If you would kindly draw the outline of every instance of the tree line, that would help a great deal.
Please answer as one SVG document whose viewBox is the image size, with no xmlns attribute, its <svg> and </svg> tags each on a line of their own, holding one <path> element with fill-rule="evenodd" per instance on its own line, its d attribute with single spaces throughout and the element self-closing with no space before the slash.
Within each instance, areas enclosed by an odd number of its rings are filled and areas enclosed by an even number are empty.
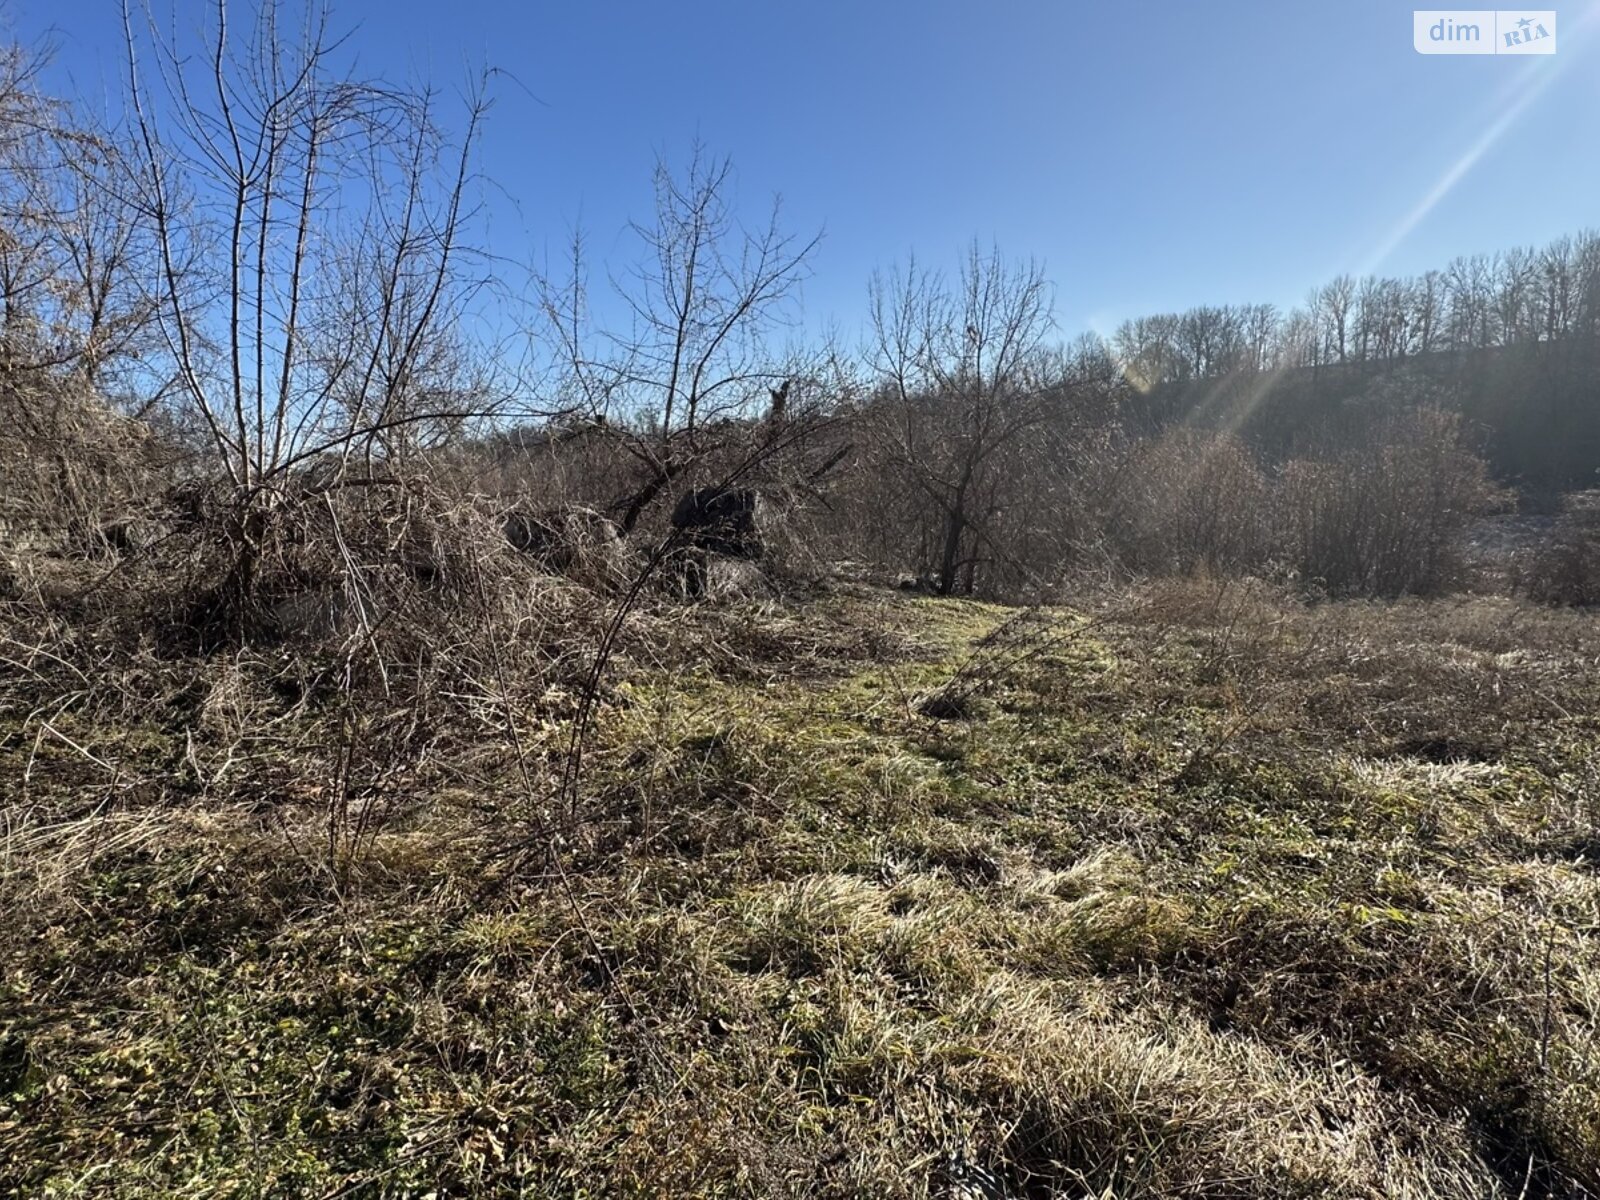
<svg viewBox="0 0 1600 1200">
<path fill-rule="evenodd" d="M 1142 388 L 1219 377 L 1235 372 L 1314 368 L 1352 363 L 1390 362 L 1445 351 L 1465 351 L 1600 336 L 1600 233 L 1585 231 L 1556 239 L 1545 246 L 1458 257 L 1445 267 L 1413 277 L 1340 276 L 1309 292 L 1303 304 L 1285 313 L 1272 304 L 1210 306 L 1125 320 L 1110 338 L 1113 349 L 1132 380 Z"/>
<path fill-rule="evenodd" d="M 1286 314 L 1271 305 L 1210 306 L 1125 321 L 1111 337 L 1060 338 L 1044 266 L 972 243 L 947 273 L 915 259 L 870 277 L 864 333 L 855 343 L 803 339 L 797 298 L 819 240 L 785 228 L 779 206 L 750 226 L 734 211 L 731 163 L 698 148 L 681 168 L 657 164 L 654 211 L 631 227 L 636 265 L 604 272 L 621 325 L 597 321 L 585 237 L 574 236 L 563 264 L 513 279 L 508 255 L 481 240 L 476 142 L 490 108 L 485 74 L 452 99 L 436 87 L 364 78 L 317 4 L 290 20 L 288 5 L 216 2 L 196 44 L 180 42 L 132 5 L 124 7 L 125 97 L 117 122 L 97 122 L 40 88 L 41 58 L 11 46 L 0 59 L 0 422 L 49 442 L 49 398 L 69 386 L 121 405 L 189 453 L 179 470 L 227 491 L 221 539 L 232 557 L 222 590 L 248 595 L 274 520 L 343 486 L 396 486 L 410 472 L 452 470 L 499 491 L 594 507 L 640 538 L 660 525 L 674 493 L 733 474 L 810 512 L 815 546 L 905 570 L 936 592 L 1019 593 L 1115 541 L 1124 560 L 1152 562 L 1148 490 L 1131 486 L 1161 463 L 1191 485 L 1245 454 L 1260 483 L 1229 467 L 1239 495 L 1260 497 L 1270 478 L 1323 479 L 1302 462 L 1413 461 L 1372 443 L 1372 429 L 1426 429 L 1464 496 L 1484 491 L 1455 450 L 1481 452 L 1500 481 L 1553 492 L 1591 485 L 1600 456 L 1600 235 L 1585 231 L 1542 247 L 1464 258 L 1411 279 L 1337 277 Z M 1175 458 L 1176 432 L 1209 430 L 1226 440 Z M 1391 419 L 1424 409 L 1452 415 L 1408 427 Z M 1302 515 L 1273 528 L 1313 542 Z M 1410 498 L 1429 493 L 1420 478 L 1393 490 Z M 1241 529 L 1258 524 L 1243 506 L 1229 512 Z M 1205 551 L 1207 562 L 1267 555 Z"/>
</svg>

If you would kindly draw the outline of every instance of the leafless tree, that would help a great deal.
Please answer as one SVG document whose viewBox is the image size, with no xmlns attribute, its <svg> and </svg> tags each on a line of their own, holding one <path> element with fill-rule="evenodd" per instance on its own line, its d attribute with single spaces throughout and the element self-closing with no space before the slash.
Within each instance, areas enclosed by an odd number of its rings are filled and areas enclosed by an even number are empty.
<svg viewBox="0 0 1600 1200">
<path fill-rule="evenodd" d="M 1271 353 L 1274 364 L 1287 368 L 1301 368 L 1313 366 L 1318 360 L 1318 331 L 1316 318 L 1313 312 L 1305 308 L 1298 308 L 1291 311 L 1281 322 L 1277 328 Z"/>
<path fill-rule="evenodd" d="M 1349 345 L 1350 320 L 1356 297 L 1356 283 L 1350 275 L 1341 275 L 1313 292 L 1310 301 L 1312 310 L 1317 316 L 1322 334 L 1324 357 L 1335 356 L 1340 363 L 1346 361 Z"/>
<path fill-rule="evenodd" d="M 1002 455 L 1037 427 L 1047 411 L 1047 390 L 1040 375 L 1038 351 L 1052 323 L 1050 288 L 1037 261 L 1006 261 L 996 249 L 986 253 L 975 243 L 968 249 L 954 284 L 911 261 L 904 269 L 874 276 L 870 286 L 871 342 L 868 355 L 884 394 L 877 408 L 879 437 L 893 464 L 937 512 L 938 542 L 933 548 L 934 584 L 941 595 L 955 591 L 963 569 L 973 566 L 987 520 L 1019 498 L 1003 489 L 997 469 Z"/>
<path fill-rule="evenodd" d="M 1445 271 L 1450 329 L 1450 344 L 1453 349 L 1468 349 L 1493 345 L 1492 331 L 1494 320 L 1492 275 L 1488 261 L 1483 255 L 1457 257 Z"/>
<path fill-rule="evenodd" d="M 1247 366 L 1252 370 L 1263 371 L 1271 367 L 1271 346 L 1280 319 L 1276 307 L 1269 303 L 1248 305 L 1243 312 L 1244 337 L 1248 348 Z"/>
<path fill-rule="evenodd" d="M 1494 280 L 1496 321 L 1502 341 L 1507 345 L 1533 339 L 1536 335 L 1534 308 L 1538 276 L 1538 260 L 1533 250 L 1526 248 L 1515 248 L 1497 255 L 1492 266 Z"/>
<path fill-rule="evenodd" d="M 1408 322 L 1412 337 L 1411 344 L 1415 353 L 1427 354 L 1436 349 L 1444 319 L 1444 308 L 1446 295 L 1443 277 L 1439 271 L 1430 270 L 1414 281 L 1410 289 L 1410 315 Z"/>
<path fill-rule="evenodd" d="M 1179 319 L 1174 313 L 1135 318 L 1123 322 L 1113 336 L 1113 346 L 1131 383 L 1142 391 L 1183 377 L 1184 366 L 1177 348 L 1177 334 Z"/>
<path fill-rule="evenodd" d="M 148 13 L 135 14 L 125 1 L 123 12 L 132 129 L 139 149 L 138 199 L 156 244 L 156 294 L 165 346 L 175 365 L 181 401 L 203 424 L 218 467 L 244 493 L 253 494 L 302 463 L 332 453 L 341 464 L 403 426 L 464 417 L 459 399 L 418 385 L 427 360 L 482 282 L 464 269 L 471 153 L 487 103 L 481 88 L 467 94 L 459 134 L 453 139 L 438 125 L 440 98 L 433 90 L 361 80 L 343 69 L 325 9 L 314 1 L 293 20 L 288 6 L 263 0 L 237 25 L 226 0 L 212 6 L 201 52 L 163 36 Z"/>
<path fill-rule="evenodd" d="M 543 315 L 561 357 L 559 404 L 607 431 L 637 465 L 636 481 L 615 505 L 623 528 L 630 531 L 665 487 L 720 448 L 738 420 L 754 418 L 771 400 L 771 392 L 800 368 L 772 346 L 773 334 L 792 321 L 792 304 L 819 238 L 786 233 L 776 199 L 764 224 L 748 229 L 734 215 L 732 161 L 713 157 L 697 144 L 681 173 L 661 161 L 656 166 L 654 219 L 630 226 L 642 252 L 638 266 L 611 279 L 616 298 L 630 320 L 626 331 L 593 329 L 582 235 L 574 237 L 566 277 L 541 283 Z"/>
<path fill-rule="evenodd" d="M 197 429 L 212 471 L 232 488 L 217 531 L 228 562 L 209 614 L 242 635 L 262 602 L 260 562 L 273 539 L 306 504 L 347 485 L 400 486 L 397 470 L 409 449 L 491 407 L 495 399 L 471 388 L 456 341 L 486 280 L 469 253 L 473 148 L 488 105 L 481 79 L 465 90 L 454 133 L 442 124 L 443 98 L 430 87 L 392 84 L 355 77 L 321 0 L 299 7 L 277 0 L 213 0 L 194 40 L 163 32 L 150 13 L 123 0 L 128 126 L 137 157 L 131 175 L 133 200 L 153 246 L 149 284 L 179 420 Z"/>
<path fill-rule="evenodd" d="M 141 282 L 152 248 L 128 195 L 127 159 L 112 132 L 94 127 L 69 105 L 44 95 L 37 77 L 46 55 L 13 45 L 0 48 L 0 339 L 10 371 L 78 374 L 92 392 L 107 392 L 129 366 L 150 350 L 155 314 Z"/>
</svg>

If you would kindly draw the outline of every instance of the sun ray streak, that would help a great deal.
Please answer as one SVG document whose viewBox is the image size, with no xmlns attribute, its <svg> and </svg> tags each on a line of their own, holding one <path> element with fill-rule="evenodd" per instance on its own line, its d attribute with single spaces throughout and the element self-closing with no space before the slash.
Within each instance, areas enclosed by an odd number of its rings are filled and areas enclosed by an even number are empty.
<svg viewBox="0 0 1600 1200">
<path fill-rule="evenodd" d="M 1558 31 L 1562 39 L 1561 51 L 1552 59 L 1533 59 L 1524 64 L 1514 86 L 1515 96 L 1499 115 L 1447 169 L 1381 242 L 1361 266 L 1358 275 L 1373 274 L 1494 147 L 1581 53 L 1581 41 L 1594 24 L 1600 5 L 1588 7 L 1571 25 Z"/>
</svg>

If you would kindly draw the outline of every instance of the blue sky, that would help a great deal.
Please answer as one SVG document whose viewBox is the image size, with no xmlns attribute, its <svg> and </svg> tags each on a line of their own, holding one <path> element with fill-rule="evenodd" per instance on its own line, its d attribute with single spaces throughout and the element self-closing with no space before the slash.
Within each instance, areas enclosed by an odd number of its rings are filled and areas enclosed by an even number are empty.
<svg viewBox="0 0 1600 1200">
<path fill-rule="evenodd" d="M 490 234 L 497 252 L 516 258 L 559 251 L 569 229 L 581 221 L 597 254 L 626 258 L 625 221 L 650 212 L 650 169 L 657 154 L 680 160 L 695 137 L 736 161 L 740 207 L 758 219 L 778 192 L 793 230 L 825 232 L 804 297 L 808 324 L 857 327 L 870 269 L 907 255 L 948 262 L 971 237 L 1047 263 L 1063 332 L 1110 327 L 1123 317 L 1205 303 L 1298 302 L 1309 288 L 1344 270 L 1407 273 L 1446 263 L 1453 255 L 1533 243 L 1600 223 L 1600 0 L 1557 6 L 1560 50 L 1550 57 L 1420 56 L 1412 49 L 1412 7 L 1385 0 L 1145 1 L 1092 5 L 1067 0 L 634 2 L 630 0 L 340 0 L 334 25 L 353 27 L 364 73 L 455 82 L 481 62 L 505 70 L 482 148 L 482 167 L 495 181 Z M 114 91 L 120 68 L 117 0 L 8 0 L 10 34 L 56 43 L 55 86 L 89 96 Z"/>
</svg>

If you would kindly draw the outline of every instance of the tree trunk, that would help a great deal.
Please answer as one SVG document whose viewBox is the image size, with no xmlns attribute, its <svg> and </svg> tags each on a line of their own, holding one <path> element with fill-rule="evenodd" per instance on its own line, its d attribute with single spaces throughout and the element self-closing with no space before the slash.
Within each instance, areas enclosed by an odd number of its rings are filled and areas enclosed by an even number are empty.
<svg viewBox="0 0 1600 1200">
<path fill-rule="evenodd" d="M 667 461 L 647 483 L 631 496 L 614 506 L 622 510 L 619 528 L 624 535 L 631 534 L 645 510 L 682 470 L 682 464 Z"/>
<path fill-rule="evenodd" d="M 962 534 L 966 523 L 962 506 L 959 501 L 947 512 L 942 550 L 937 581 L 937 595 L 948 596 L 955 590 L 959 561 L 959 551 Z"/>
</svg>

